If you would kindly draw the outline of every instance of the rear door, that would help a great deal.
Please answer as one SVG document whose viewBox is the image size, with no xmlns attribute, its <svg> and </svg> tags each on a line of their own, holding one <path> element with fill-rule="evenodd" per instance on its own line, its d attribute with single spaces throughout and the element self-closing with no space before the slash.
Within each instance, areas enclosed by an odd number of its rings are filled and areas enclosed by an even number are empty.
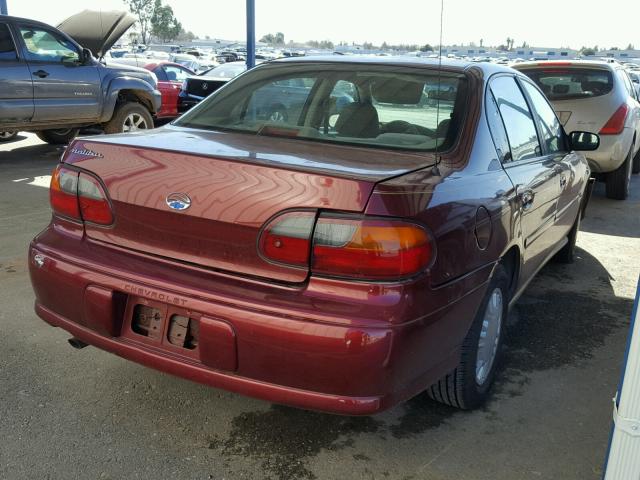
<svg viewBox="0 0 640 480">
<path fill-rule="evenodd" d="M 0 22 L 0 124 L 22 124 L 30 121 L 34 111 L 33 88 L 30 71 L 23 59 L 19 58 L 11 30 L 7 23 Z"/>
<path fill-rule="evenodd" d="M 524 249 L 523 281 L 530 278 L 553 250 L 557 242 L 553 231 L 560 188 L 555 156 L 544 154 L 539 140 L 534 117 L 524 96 L 514 77 L 510 75 L 501 75 L 491 79 L 487 105 L 488 117 L 499 116 L 506 134 L 509 151 L 502 153 L 503 167 L 516 188 L 517 200 L 517 211 L 520 217 Z M 496 137 L 493 127 L 492 134 Z"/>
<path fill-rule="evenodd" d="M 101 110 L 101 81 L 97 66 L 93 64 L 82 65 L 79 61 L 81 53 L 79 47 L 55 30 L 36 25 L 17 24 L 24 57 L 27 61 L 34 90 L 34 111 L 33 122 L 66 121 L 79 120 L 84 121 L 97 120 Z"/>
<path fill-rule="evenodd" d="M 547 157 L 553 158 L 555 164 L 553 168 L 557 171 L 560 189 L 557 207 L 555 224 L 553 228 L 553 236 L 558 243 L 565 237 L 577 218 L 581 200 L 585 185 L 587 168 L 581 154 L 568 151 L 565 134 L 555 113 L 545 97 L 533 84 L 525 80 L 519 79 L 520 83 L 529 100 L 531 106 L 535 114 L 543 151 Z"/>
</svg>

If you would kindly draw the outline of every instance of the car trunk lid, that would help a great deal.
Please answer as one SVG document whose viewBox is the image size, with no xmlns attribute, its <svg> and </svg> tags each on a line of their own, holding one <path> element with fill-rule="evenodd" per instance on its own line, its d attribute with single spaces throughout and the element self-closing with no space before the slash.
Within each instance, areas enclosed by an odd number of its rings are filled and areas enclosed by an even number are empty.
<svg viewBox="0 0 640 480">
<path fill-rule="evenodd" d="M 68 150 L 65 161 L 95 174 L 103 181 L 111 199 L 115 217 L 115 224 L 108 228 L 86 224 L 85 229 L 88 238 L 125 248 L 205 267 L 248 276 L 261 277 L 284 282 L 303 282 L 309 270 L 267 262 L 258 252 L 257 245 L 261 227 L 276 214 L 289 209 L 326 209 L 349 212 L 362 212 L 376 183 L 435 163 L 432 155 L 334 145 L 288 139 L 277 139 L 237 133 L 210 132 L 174 127 L 167 127 L 153 131 L 133 134 L 79 139 Z M 171 194 L 184 194 L 190 198 L 191 205 L 182 211 L 169 207 Z"/>
</svg>

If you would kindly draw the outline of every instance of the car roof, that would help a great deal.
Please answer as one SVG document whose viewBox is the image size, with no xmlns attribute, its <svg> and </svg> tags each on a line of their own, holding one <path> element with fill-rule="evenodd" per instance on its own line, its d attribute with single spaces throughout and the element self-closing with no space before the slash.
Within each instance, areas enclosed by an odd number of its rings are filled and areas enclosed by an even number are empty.
<svg viewBox="0 0 640 480">
<path fill-rule="evenodd" d="M 436 69 L 441 66 L 447 70 L 457 70 L 461 72 L 471 69 L 481 70 L 484 77 L 487 78 L 495 73 L 503 72 L 508 73 L 517 73 L 508 66 L 490 63 L 482 63 L 446 58 L 439 59 L 435 58 L 396 56 L 341 55 L 329 55 L 324 56 L 320 55 L 316 56 L 293 57 L 289 57 L 273 60 L 267 63 L 273 64 L 286 63 L 314 63 L 357 64 L 397 66 L 418 67 L 422 66 L 431 69 Z"/>
</svg>

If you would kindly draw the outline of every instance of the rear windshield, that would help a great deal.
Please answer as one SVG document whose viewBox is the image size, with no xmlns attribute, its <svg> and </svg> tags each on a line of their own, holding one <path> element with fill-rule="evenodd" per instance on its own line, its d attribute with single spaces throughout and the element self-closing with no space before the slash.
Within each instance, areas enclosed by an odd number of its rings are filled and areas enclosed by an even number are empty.
<svg viewBox="0 0 640 480">
<path fill-rule="evenodd" d="M 466 81 L 464 76 L 444 72 L 440 75 L 433 69 L 353 64 L 272 64 L 258 67 L 232 81 L 175 122 L 179 126 L 203 129 L 244 132 L 250 134 L 363 145 L 375 147 L 427 151 L 447 149 L 455 141 L 466 104 Z"/>
<path fill-rule="evenodd" d="M 573 99 L 588 98 L 600 96 L 607 94 L 613 89 L 613 77 L 611 72 L 607 70 L 595 69 L 572 69 L 524 70 L 522 71 L 534 81 L 551 101 Z"/>
</svg>

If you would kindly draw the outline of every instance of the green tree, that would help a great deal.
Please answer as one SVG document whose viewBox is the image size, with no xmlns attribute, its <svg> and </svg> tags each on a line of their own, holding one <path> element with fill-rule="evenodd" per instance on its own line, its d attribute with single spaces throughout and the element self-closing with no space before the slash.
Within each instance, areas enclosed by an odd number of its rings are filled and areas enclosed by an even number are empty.
<svg viewBox="0 0 640 480">
<path fill-rule="evenodd" d="M 592 56 L 596 55 L 597 51 L 597 47 L 593 48 L 587 47 L 582 47 L 580 51 L 580 54 L 584 56 Z"/>
<path fill-rule="evenodd" d="M 161 0 L 155 0 L 154 13 L 150 21 L 152 34 L 164 42 L 173 40 L 178 37 L 182 30 L 182 24 L 175 18 L 173 10 L 169 5 L 162 5 Z"/>
<path fill-rule="evenodd" d="M 140 28 L 140 32 L 142 43 L 146 44 L 149 38 L 149 34 L 151 22 L 153 16 L 156 3 L 156 0 L 124 0 L 124 2 L 128 7 L 131 13 L 137 17 Z"/>
<path fill-rule="evenodd" d="M 275 35 L 275 42 L 273 42 L 277 45 L 284 45 L 285 43 L 285 37 L 283 33 L 281 32 L 277 32 Z"/>
<path fill-rule="evenodd" d="M 419 51 L 425 52 L 434 51 L 434 48 L 429 44 L 425 44 L 424 46 L 420 47 Z"/>
<path fill-rule="evenodd" d="M 627 47 L 626 46 L 626 50 L 635 50 L 635 48 L 633 44 L 629 43 Z"/>
</svg>

